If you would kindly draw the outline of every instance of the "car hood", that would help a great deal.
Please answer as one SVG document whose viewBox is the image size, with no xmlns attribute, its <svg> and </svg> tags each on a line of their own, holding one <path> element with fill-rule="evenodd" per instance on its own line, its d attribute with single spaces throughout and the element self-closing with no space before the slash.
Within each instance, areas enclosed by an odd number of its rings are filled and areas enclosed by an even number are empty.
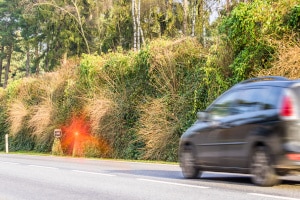
<svg viewBox="0 0 300 200">
<path fill-rule="evenodd" d="M 195 133 L 196 133 L 209 128 L 209 126 L 210 128 L 209 123 L 197 120 L 195 123 L 182 134 L 181 138 L 184 138 L 189 137 Z"/>
</svg>

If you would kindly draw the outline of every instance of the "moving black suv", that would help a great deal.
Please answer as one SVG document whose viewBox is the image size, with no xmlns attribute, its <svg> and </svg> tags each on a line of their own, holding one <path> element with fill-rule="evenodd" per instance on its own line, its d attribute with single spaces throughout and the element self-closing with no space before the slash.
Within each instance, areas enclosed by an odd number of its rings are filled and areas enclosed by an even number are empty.
<svg viewBox="0 0 300 200">
<path fill-rule="evenodd" d="M 184 177 L 189 178 L 197 178 L 202 171 L 215 171 L 252 174 L 252 180 L 255 184 L 263 186 L 272 186 L 279 183 L 279 177 L 294 172 L 300 171 L 300 80 L 290 80 L 283 77 L 269 76 L 250 79 L 242 82 L 232 87 L 218 98 L 203 112 L 197 114 L 198 119 L 181 137 L 179 151 L 179 159 Z"/>
</svg>

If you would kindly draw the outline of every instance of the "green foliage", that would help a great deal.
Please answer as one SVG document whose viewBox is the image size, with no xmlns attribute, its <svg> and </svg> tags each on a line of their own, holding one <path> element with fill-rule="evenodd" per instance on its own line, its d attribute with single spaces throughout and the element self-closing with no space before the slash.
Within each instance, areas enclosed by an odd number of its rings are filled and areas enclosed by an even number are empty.
<svg viewBox="0 0 300 200">
<path fill-rule="evenodd" d="M 32 131 L 27 129 L 29 128 L 23 127 L 16 135 L 10 136 L 9 145 L 10 151 L 33 151 L 35 147 L 36 142 L 35 139 L 37 138 L 29 133 Z"/>
<path fill-rule="evenodd" d="M 288 25 L 289 26 L 296 32 L 300 32 L 300 5 L 296 5 L 288 14 L 286 18 L 286 22 Z"/>
<path fill-rule="evenodd" d="M 4 90 L 0 89 L 0 103 L 1 101 L 0 108 L 0 151 L 4 150 L 5 146 L 5 142 L 4 137 L 5 139 L 5 134 L 8 134 L 9 132 L 8 130 L 9 126 L 7 122 L 7 117 L 8 117 L 7 113 L 6 106 L 5 106 L 7 102 L 4 92 Z"/>
<path fill-rule="evenodd" d="M 130 6 L 130 2 L 122 0 L 117 0 L 119 1 L 113 1 L 114 7 L 106 12 L 106 21 L 104 24 L 104 29 L 102 33 L 101 34 L 104 39 L 100 48 L 101 48 L 101 52 L 117 51 L 117 47 L 121 47 L 125 49 L 130 49 L 132 46 L 131 42 L 133 33 L 132 26 L 131 11 Z"/>
<path fill-rule="evenodd" d="M 253 74 L 262 69 L 270 68 L 273 60 L 275 51 L 274 46 L 271 41 L 275 39 L 282 38 L 287 31 L 287 29 L 284 25 L 284 16 L 289 8 L 289 6 L 293 6 L 293 1 L 286 0 L 278 2 L 254 0 L 252 3 L 241 3 L 230 13 L 229 17 L 225 18 L 220 27 L 219 30 L 221 34 L 225 34 L 230 42 L 233 48 L 235 59 L 231 66 L 234 78 L 234 83 L 250 77 Z"/>
<path fill-rule="evenodd" d="M 273 60 L 274 49 L 270 46 L 262 44 L 258 44 L 260 45 L 250 46 L 246 48 L 237 55 L 233 63 L 230 67 L 231 67 L 235 77 L 234 82 L 236 83 L 246 79 L 251 75 L 262 69 L 270 68 L 271 67 L 271 63 Z"/>
</svg>

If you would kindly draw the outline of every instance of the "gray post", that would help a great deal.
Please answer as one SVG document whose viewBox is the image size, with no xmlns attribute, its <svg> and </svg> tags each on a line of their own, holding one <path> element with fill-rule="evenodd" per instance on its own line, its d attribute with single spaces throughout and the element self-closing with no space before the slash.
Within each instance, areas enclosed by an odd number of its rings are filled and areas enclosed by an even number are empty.
<svg viewBox="0 0 300 200">
<path fill-rule="evenodd" d="M 6 153 L 9 153 L 8 142 L 8 134 L 6 134 L 5 137 L 5 141 Z"/>
</svg>

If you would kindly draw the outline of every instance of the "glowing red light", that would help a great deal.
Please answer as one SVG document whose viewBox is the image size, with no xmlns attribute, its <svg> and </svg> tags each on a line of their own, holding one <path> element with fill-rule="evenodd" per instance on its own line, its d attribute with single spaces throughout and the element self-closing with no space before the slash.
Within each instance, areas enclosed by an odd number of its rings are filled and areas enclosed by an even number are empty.
<svg viewBox="0 0 300 200">
<path fill-rule="evenodd" d="M 61 127 L 62 131 L 64 134 L 62 138 L 62 146 L 64 153 L 68 154 L 69 155 L 74 155 L 74 146 L 76 149 L 75 148 L 76 155 L 74 156 L 84 156 L 84 149 L 88 143 L 88 145 L 93 145 L 100 149 L 104 154 L 108 154 L 109 151 L 110 153 L 110 147 L 106 141 L 99 136 L 96 137 L 92 136 L 90 122 L 86 120 L 86 116 L 73 116 L 68 125 Z"/>
</svg>

